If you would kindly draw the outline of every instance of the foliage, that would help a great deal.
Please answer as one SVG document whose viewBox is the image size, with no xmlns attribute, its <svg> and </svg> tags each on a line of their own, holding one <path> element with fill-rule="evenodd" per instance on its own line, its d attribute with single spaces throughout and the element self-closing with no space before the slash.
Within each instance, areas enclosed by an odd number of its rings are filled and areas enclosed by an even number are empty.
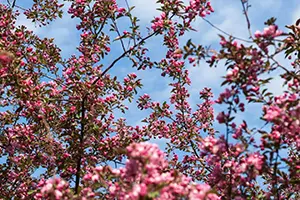
<svg viewBox="0 0 300 200">
<path fill-rule="evenodd" d="M 14 25 L 20 14 L 15 8 L 20 8 L 16 1 L 7 5 L 0 4 L 0 150 L 1 160 L 5 160 L 0 166 L 0 198 L 5 199 L 187 199 L 300 199 L 300 162 L 299 153 L 300 147 L 299 58 L 300 30 L 299 21 L 289 27 L 290 33 L 283 33 L 275 23 L 276 19 L 272 18 L 265 23 L 266 27 L 263 31 L 256 31 L 252 36 L 248 14 L 248 1 L 241 1 L 248 24 L 250 38 L 247 45 L 234 36 L 220 36 L 220 51 L 207 49 L 191 40 L 182 45 L 180 39 L 189 31 L 195 30 L 191 22 L 215 12 L 208 0 L 192 0 L 185 2 L 178 0 L 157 0 L 161 14 L 153 19 L 147 33 L 143 32 L 136 17 L 132 13 L 134 7 L 120 8 L 115 0 L 65 0 L 66 5 L 57 1 L 42 0 L 33 2 L 32 8 L 21 8 L 22 12 L 35 23 L 43 27 L 58 17 L 63 17 L 63 7 L 69 4 L 68 13 L 79 22 L 76 27 L 81 33 L 78 48 L 79 55 L 63 59 L 59 48 L 55 44 L 53 39 L 39 37 L 25 27 Z M 223 76 L 225 89 L 215 101 L 210 88 L 203 88 L 199 94 L 200 100 L 195 111 L 189 103 L 190 94 L 188 88 L 191 82 L 187 65 L 195 65 L 205 59 L 211 66 L 220 65 L 219 61 L 224 61 L 228 72 Z M 137 96 L 142 80 L 134 73 L 125 75 L 122 79 L 111 75 L 110 70 L 122 59 L 127 59 L 136 70 L 161 70 L 161 77 L 170 81 L 171 95 L 166 102 L 154 102 L 148 94 Z M 262 104 L 262 116 L 258 116 L 271 128 L 249 127 L 246 121 L 237 124 L 235 116 L 246 109 L 245 104 Z M 142 120 L 146 126 L 132 126 L 123 118 L 115 118 L 114 111 L 127 112 L 126 102 L 136 101 L 140 110 L 149 110 L 150 114 Z M 274 96 L 265 86 L 272 78 L 269 73 L 274 71 L 281 73 L 280 77 L 285 80 L 286 90 L 282 95 Z M 159 60 L 151 59 L 146 45 L 149 38 L 163 37 L 162 45 L 168 50 Z M 104 59 L 111 53 L 110 45 L 120 43 L 122 51 L 110 64 Z M 154 137 L 166 139 L 167 147 L 164 152 L 155 145 L 145 142 Z M 291 62 L 289 66 L 284 66 L 276 60 L 276 56 L 284 53 Z M 215 121 L 226 126 L 226 132 L 217 132 L 212 125 Z M 224 110 L 214 117 L 213 103 L 223 105 Z M 121 32 L 119 26 L 121 21 L 127 20 L 130 25 L 126 31 Z M 34 172 L 44 169 L 40 177 L 35 177 Z M 113 169 L 111 163 L 122 166 Z M 282 154 L 282 150 L 286 150 L 288 154 Z M 118 36 L 112 39 L 112 33 Z"/>
</svg>

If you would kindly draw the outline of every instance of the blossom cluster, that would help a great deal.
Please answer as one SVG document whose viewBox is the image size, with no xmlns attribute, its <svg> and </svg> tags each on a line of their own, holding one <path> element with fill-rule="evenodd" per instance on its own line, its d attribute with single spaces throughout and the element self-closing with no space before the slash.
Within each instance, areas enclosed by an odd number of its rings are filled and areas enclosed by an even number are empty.
<svg viewBox="0 0 300 200">
<path fill-rule="evenodd" d="M 40 38 L 26 27 L 15 25 L 21 12 L 15 10 L 15 5 L 0 5 L 0 183 L 0 198 L 21 199 L 125 199 L 211 199 L 274 199 L 299 198 L 300 147 L 299 60 L 300 21 L 288 28 L 291 34 L 284 34 L 275 23 L 275 19 L 267 20 L 265 30 L 250 33 L 250 45 L 240 42 L 241 38 L 221 36 L 219 52 L 206 48 L 190 39 L 183 45 L 187 31 L 197 30 L 192 22 L 213 13 L 213 9 L 209 0 L 157 0 L 160 12 L 152 21 L 146 33 L 132 11 L 135 7 L 122 7 L 114 0 L 72 0 L 66 14 L 77 20 L 76 30 L 81 31 L 76 53 L 63 60 L 60 48 L 55 45 L 54 39 Z M 206 87 L 200 90 L 197 101 L 190 90 L 192 83 L 189 69 L 205 59 L 212 66 L 223 60 L 227 71 L 223 76 L 225 86 L 215 100 L 211 89 Z M 134 70 L 157 70 L 170 87 L 170 96 L 162 102 L 146 94 L 139 96 L 143 81 L 136 72 L 116 76 L 110 71 L 124 60 L 124 68 L 130 63 Z M 32 21 L 44 26 L 62 16 L 62 4 L 57 0 L 33 1 L 32 6 L 21 11 Z M 130 125 L 128 118 L 118 117 L 120 112 L 127 117 L 133 101 L 137 101 L 137 109 L 146 110 L 142 125 Z M 248 104 L 261 104 L 261 113 L 251 112 L 253 117 L 260 118 L 266 124 L 262 127 L 254 127 L 244 119 L 240 112 L 249 111 Z M 287 88 L 281 95 L 274 96 L 267 87 L 273 71 L 279 73 Z M 148 39 L 161 37 L 164 54 L 156 60 L 148 53 L 153 49 L 147 46 Z M 160 139 L 167 144 L 164 151 L 145 140 Z M 277 54 L 285 54 L 291 63 L 287 67 L 276 60 Z M 215 113 L 214 108 L 216 104 L 223 106 L 219 113 Z M 216 130 L 216 122 L 225 129 Z"/>
</svg>

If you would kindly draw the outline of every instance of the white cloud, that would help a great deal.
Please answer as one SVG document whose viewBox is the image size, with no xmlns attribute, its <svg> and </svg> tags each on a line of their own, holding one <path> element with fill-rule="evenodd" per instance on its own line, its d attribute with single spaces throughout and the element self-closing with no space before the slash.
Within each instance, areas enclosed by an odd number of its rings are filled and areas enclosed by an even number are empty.
<svg viewBox="0 0 300 200">
<path fill-rule="evenodd" d="M 198 90 L 198 92 L 204 87 L 212 87 L 219 86 L 222 80 L 221 77 L 222 76 L 225 74 L 225 68 L 221 62 L 218 66 L 219 67 L 214 67 L 210 68 L 205 62 L 201 62 L 200 65 L 201 66 L 192 67 L 191 64 L 188 68 L 188 69 L 190 73 L 190 77 L 192 82 L 192 90 Z"/>
<path fill-rule="evenodd" d="M 133 11 L 134 14 L 137 15 L 138 18 L 142 20 L 142 22 L 146 22 L 149 23 L 154 17 L 159 15 L 160 13 L 160 11 L 156 10 L 159 6 L 160 5 L 156 3 L 156 0 L 133 0 L 128 2 L 130 6 L 135 6 L 135 8 Z"/>
<path fill-rule="evenodd" d="M 250 8 L 250 9 L 257 8 L 268 9 L 272 8 L 273 12 L 275 10 L 281 9 L 280 8 L 282 5 L 283 1 L 265 0 L 252 0 L 248 2 L 250 3 L 249 4 L 254 8 Z"/>
<path fill-rule="evenodd" d="M 27 27 L 27 29 L 32 31 L 36 34 L 38 33 L 39 29 L 39 27 L 35 25 L 35 24 L 30 21 L 32 20 L 27 19 L 25 15 L 22 13 L 19 14 L 21 15 L 17 18 L 16 25 L 19 26 L 23 25 L 23 26 Z"/>
<path fill-rule="evenodd" d="M 250 36 L 248 34 L 246 22 L 241 10 L 241 8 L 233 5 L 225 5 L 221 8 L 222 5 L 218 5 L 215 12 L 211 16 L 207 17 L 213 24 L 222 30 L 234 36 L 246 39 Z M 224 34 L 217 30 L 211 27 L 210 30 L 206 31 L 204 35 L 202 36 L 202 40 L 208 43 L 214 42 L 219 40 L 218 34 L 220 34 L 224 35 Z"/>
<path fill-rule="evenodd" d="M 77 44 L 76 40 L 77 41 L 79 37 L 79 33 L 76 28 L 76 21 L 67 16 L 69 14 L 65 14 L 65 17 L 61 19 L 58 19 L 46 27 L 40 30 L 39 33 L 40 36 L 50 38 L 55 38 L 54 42 L 62 49 L 63 53 L 69 53 L 67 54 L 75 53 L 76 49 L 75 48 Z"/>
</svg>

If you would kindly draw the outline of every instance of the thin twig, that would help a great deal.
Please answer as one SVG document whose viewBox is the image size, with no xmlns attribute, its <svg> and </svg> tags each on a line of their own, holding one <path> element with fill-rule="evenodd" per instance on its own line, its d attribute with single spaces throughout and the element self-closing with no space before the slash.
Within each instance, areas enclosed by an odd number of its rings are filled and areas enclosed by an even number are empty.
<svg viewBox="0 0 300 200">
<path fill-rule="evenodd" d="M 151 34 L 142 39 L 142 40 L 131 48 L 124 52 L 109 65 L 101 74 L 92 84 L 93 85 L 95 85 L 101 78 L 102 77 L 113 67 L 116 63 L 124 57 L 136 47 L 138 46 L 154 35 L 158 33 L 158 31 L 156 31 Z"/>
<path fill-rule="evenodd" d="M 16 0 L 13 0 L 12 7 L 13 8 L 14 8 L 16 4 Z"/>
<path fill-rule="evenodd" d="M 112 20 L 115 27 L 115 29 L 119 38 L 121 38 L 118 40 L 120 40 L 122 48 L 125 53 L 126 50 L 125 45 L 122 38 L 121 34 L 118 28 L 118 26 L 115 20 Z M 129 53 L 128 55 L 129 59 L 135 64 L 137 65 L 137 63 L 134 59 Z"/>
<path fill-rule="evenodd" d="M 239 37 L 234 36 L 231 34 L 221 29 L 208 20 L 202 17 L 202 19 L 206 22 L 211 26 L 217 30 L 228 36 L 233 38 L 237 40 L 243 41 L 249 43 L 254 43 L 253 41 L 244 39 Z"/>
<path fill-rule="evenodd" d="M 133 40 L 135 46 L 136 44 L 136 39 L 134 31 L 133 33 Z M 128 1 L 129 0 L 125 0 L 125 1 L 128 11 L 130 8 Z M 130 19 L 132 27 L 134 27 L 134 22 L 133 24 L 132 16 L 130 16 Z M 128 42 L 128 48 L 130 44 L 130 39 Z"/>
<path fill-rule="evenodd" d="M 299 81 L 300 81 L 300 77 L 295 74 L 294 74 L 278 62 L 274 57 L 274 55 L 271 56 L 266 53 L 265 52 L 265 56 L 269 59 L 270 59 L 280 68 L 284 70 L 287 74 L 291 75 L 291 76 Z M 261 47 L 260 49 L 262 50 Z"/>
<path fill-rule="evenodd" d="M 247 27 L 249 35 L 250 38 L 254 38 L 252 36 L 251 25 L 250 20 L 248 14 L 248 10 L 249 6 L 248 4 L 248 0 L 244 1 L 246 0 L 241 0 L 241 2 L 243 9 L 243 13 L 245 16 L 247 24 Z M 247 4 L 246 6 L 244 5 Z"/>
<path fill-rule="evenodd" d="M 287 74 L 291 75 L 291 76 L 299 81 L 300 81 L 300 76 L 298 76 L 294 74 L 287 69 L 283 66 L 276 60 L 272 57 L 271 56 L 271 60 L 276 63 L 277 66 L 284 70 Z"/>
<path fill-rule="evenodd" d="M 44 74 L 44 78 L 45 77 L 60 84 L 64 86 L 68 86 L 67 85 L 63 83 L 64 82 L 58 80 L 51 77 L 46 74 Z"/>
<path fill-rule="evenodd" d="M 16 5 L 14 7 L 18 8 L 24 11 L 26 11 L 26 9 L 20 6 Z"/>
</svg>

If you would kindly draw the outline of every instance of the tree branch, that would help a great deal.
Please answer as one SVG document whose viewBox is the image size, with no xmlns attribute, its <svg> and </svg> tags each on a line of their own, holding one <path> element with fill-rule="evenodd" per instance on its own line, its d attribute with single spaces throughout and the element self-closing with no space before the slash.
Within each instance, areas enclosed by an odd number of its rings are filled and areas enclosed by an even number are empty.
<svg viewBox="0 0 300 200">
<path fill-rule="evenodd" d="M 148 39 L 152 37 L 154 35 L 158 33 L 160 31 L 156 31 L 151 34 L 142 39 L 142 40 L 131 48 L 126 51 L 122 52 L 124 53 L 122 54 L 111 63 L 101 74 L 92 84 L 93 85 L 95 85 L 101 78 L 102 77 L 113 67 L 116 63 L 124 57 L 125 57 L 127 53 L 131 52 L 134 48 L 140 45 Z"/>
<path fill-rule="evenodd" d="M 244 39 L 239 37 L 234 36 L 231 34 L 221 29 L 208 20 L 203 17 L 201 18 L 211 26 L 222 33 L 237 40 L 243 41 L 249 43 L 254 43 L 253 41 Z"/>
<path fill-rule="evenodd" d="M 251 25 L 250 20 L 248 14 L 248 9 L 249 7 L 248 0 L 241 0 L 241 2 L 243 9 L 243 13 L 245 16 L 247 24 L 247 27 L 250 38 L 254 38 L 252 36 L 251 28 Z"/>
<path fill-rule="evenodd" d="M 78 194 L 80 179 L 81 167 L 81 163 L 83 150 L 82 143 L 83 145 L 84 135 L 85 119 L 84 121 L 85 116 L 85 112 L 86 110 L 84 105 L 87 98 L 87 96 L 86 95 L 83 99 L 81 106 L 81 126 L 79 142 L 80 142 L 79 151 L 79 157 L 77 161 L 76 174 L 75 185 L 75 189 L 74 187 L 75 194 Z"/>
</svg>

